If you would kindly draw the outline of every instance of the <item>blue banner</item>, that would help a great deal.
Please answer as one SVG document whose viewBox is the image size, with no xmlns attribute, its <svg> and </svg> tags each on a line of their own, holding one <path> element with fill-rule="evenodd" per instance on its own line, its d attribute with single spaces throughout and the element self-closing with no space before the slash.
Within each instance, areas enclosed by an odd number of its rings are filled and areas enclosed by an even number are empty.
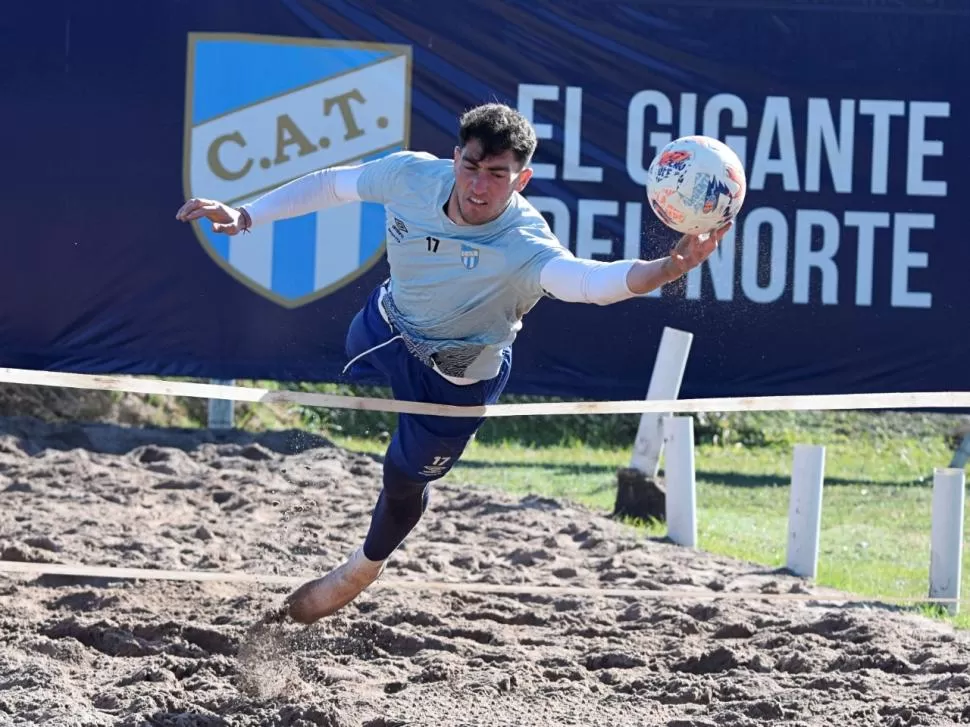
<svg viewBox="0 0 970 727">
<path fill-rule="evenodd" d="M 644 396 L 664 326 L 695 334 L 682 397 L 966 389 L 970 342 L 960 323 L 967 311 L 970 253 L 963 201 L 970 199 L 970 89 L 966 83 L 970 6 L 962 1 L 845 1 L 589 2 L 574 0 L 474 3 L 457 0 L 399 3 L 333 0 L 196 0 L 192 3 L 74 2 L 39 0 L 5 8 L 0 28 L 4 190 L 0 251 L 0 365 L 53 370 L 203 377 L 341 381 L 346 327 L 370 290 L 386 277 L 383 210 L 370 204 L 351 205 L 269 225 L 233 239 L 175 221 L 175 211 L 189 195 L 240 203 L 310 170 L 411 148 L 451 157 L 460 113 L 492 99 L 515 105 L 535 122 L 540 142 L 526 196 L 546 215 L 561 241 L 581 257 L 604 260 L 665 255 L 675 239 L 644 202 L 645 169 L 658 149 L 677 136 L 701 132 L 722 139 L 738 153 L 746 168 L 749 192 L 735 229 L 709 263 L 649 298 L 604 307 L 543 300 L 527 315 L 515 349 L 509 392 L 620 400 Z"/>
</svg>

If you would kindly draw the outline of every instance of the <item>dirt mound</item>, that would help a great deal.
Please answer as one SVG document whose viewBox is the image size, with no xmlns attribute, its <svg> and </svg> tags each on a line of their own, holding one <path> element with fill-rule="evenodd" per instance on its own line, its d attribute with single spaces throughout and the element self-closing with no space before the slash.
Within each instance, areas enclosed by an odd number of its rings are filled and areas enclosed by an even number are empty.
<svg viewBox="0 0 970 727">
<path fill-rule="evenodd" d="M 197 428 L 204 425 L 207 420 L 208 401 L 204 398 L 171 396 L 157 396 L 64 387 L 32 386 L 0 383 L 0 417 L 31 417 L 47 422 L 97 422 L 135 427 L 186 427 Z M 258 403 L 234 402 L 234 419 L 237 426 L 250 431 L 268 431 L 299 425 L 299 412 L 286 403 Z M 209 380 L 197 380 L 204 384 Z"/>
<path fill-rule="evenodd" d="M 0 723 L 59 725 L 305 725 L 388 727 L 392 725 L 763 725 L 931 725 L 970 722 L 970 640 L 941 625 L 891 610 L 763 600 L 661 600 L 595 597 L 566 592 L 550 595 L 431 592 L 378 584 L 350 607 L 313 627 L 253 627 L 262 614 L 279 604 L 288 587 L 0 575 Z M 258 434 L 188 430 L 145 430 L 9 419 L 0 421 L 0 551 L 7 560 L 300 575 L 320 573 L 338 563 L 363 537 L 380 483 L 380 463 L 294 431 Z M 483 490 L 438 486 L 425 519 L 389 565 L 388 579 L 599 587 L 769 593 L 805 591 L 796 578 L 642 538 L 605 517 L 540 497 L 512 498 Z"/>
<path fill-rule="evenodd" d="M 130 425 L 183 423 L 179 420 L 196 419 L 204 414 L 206 401 L 202 399 L 163 397 L 156 398 L 118 392 L 56 387 L 0 384 L 0 417 L 29 416 L 48 421 L 101 421 Z"/>
</svg>

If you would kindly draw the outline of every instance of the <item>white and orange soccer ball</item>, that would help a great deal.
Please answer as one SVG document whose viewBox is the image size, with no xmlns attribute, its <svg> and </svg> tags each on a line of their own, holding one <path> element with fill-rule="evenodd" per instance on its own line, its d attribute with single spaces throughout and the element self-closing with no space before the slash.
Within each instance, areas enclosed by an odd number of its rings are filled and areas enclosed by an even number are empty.
<svg viewBox="0 0 970 727">
<path fill-rule="evenodd" d="M 746 190 L 746 176 L 740 159 L 731 148 L 717 139 L 700 135 L 692 135 L 675 139 L 661 149 L 647 170 L 646 195 L 650 206 L 658 218 L 671 229 L 684 234 L 704 234 L 719 227 L 737 215 L 743 203 Z"/>
</svg>

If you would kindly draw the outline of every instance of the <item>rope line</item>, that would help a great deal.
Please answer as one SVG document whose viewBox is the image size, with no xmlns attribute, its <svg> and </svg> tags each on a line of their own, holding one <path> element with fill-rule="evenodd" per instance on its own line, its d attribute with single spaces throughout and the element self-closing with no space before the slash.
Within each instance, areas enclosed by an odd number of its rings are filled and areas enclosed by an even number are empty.
<svg viewBox="0 0 970 727">
<path fill-rule="evenodd" d="M 373 584 L 372 589 L 519 595 L 577 596 L 680 601 L 688 600 L 801 601 L 835 603 L 936 604 L 969 603 L 970 599 L 891 596 L 862 596 L 831 592 L 819 593 L 769 593 L 750 591 L 723 591 L 676 589 L 610 588 L 516 584 L 508 585 L 472 582 L 419 581 L 383 578 Z M 291 576 L 254 573 L 155 569 L 24 562 L 0 560 L 0 572 L 34 576 L 55 575 L 122 580 L 162 580 L 182 582 L 214 582 L 298 586 L 317 576 Z"/>
<path fill-rule="evenodd" d="M 146 377 L 94 375 L 0 367 L 0 383 L 74 388 L 262 403 L 290 402 L 319 407 L 458 417 L 497 417 L 574 414 L 665 414 L 740 411 L 804 411 L 882 409 L 970 409 L 970 392 L 928 392 L 715 398 L 695 399 L 571 402 L 493 405 L 466 407 L 387 399 L 164 380 Z M 411 581 L 382 578 L 373 587 L 389 589 L 528 595 L 558 595 L 667 600 L 768 600 L 848 603 L 947 604 L 970 603 L 970 599 L 922 597 L 863 596 L 831 593 L 776 593 L 674 589 L 667 590 L 524 585 L 503 585 L 473 582 Z M 315 576 L 302 577 L 251 573 L 152 569 L 0 561 L 0 572 L 34 575 L 58 575 L 114 579 L 249 583 L 297 586 Z"/>
<path fill-rule="evenodd" d="M 0 368 L 0 382 L 17 384 L 115 391 L 131 393 L 227 400 L 254 403 L 297 403 L 315 407 L 431 415 L 449 417 L 499 417 L 578 414 L 635 414 L 652 413 L 665 414 L 738 411 L 794 411 L 885 409 L 970 409 L 970 391 L 913 392 L 714 398 L 661 400 L 585 401 L 458 406 L 379 398 L 267 389 L 263 388 L 173 381 L 127 376 L 111 376 L 5 368 Z"/>
</svg>

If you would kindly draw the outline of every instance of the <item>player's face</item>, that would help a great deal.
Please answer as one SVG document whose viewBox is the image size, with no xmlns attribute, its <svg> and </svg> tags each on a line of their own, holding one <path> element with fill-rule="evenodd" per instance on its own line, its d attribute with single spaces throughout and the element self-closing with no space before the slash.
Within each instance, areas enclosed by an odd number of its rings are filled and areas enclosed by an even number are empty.
<svg viewBox="0 0 970 727">
<path fill-rule="evenodd" d="M 522 168 L 510 149 L 499 155 L 483 158 L 481 144 L 472 138 L 464 147 L 455 149 L 455 174 L 456 180 L 455 201 L 459 215 L 465 224 L 483 224 L 496 218 L 504 211 L 513 193 L 522 191 L 531 177 L 532 169 Z"/>
</svg>

